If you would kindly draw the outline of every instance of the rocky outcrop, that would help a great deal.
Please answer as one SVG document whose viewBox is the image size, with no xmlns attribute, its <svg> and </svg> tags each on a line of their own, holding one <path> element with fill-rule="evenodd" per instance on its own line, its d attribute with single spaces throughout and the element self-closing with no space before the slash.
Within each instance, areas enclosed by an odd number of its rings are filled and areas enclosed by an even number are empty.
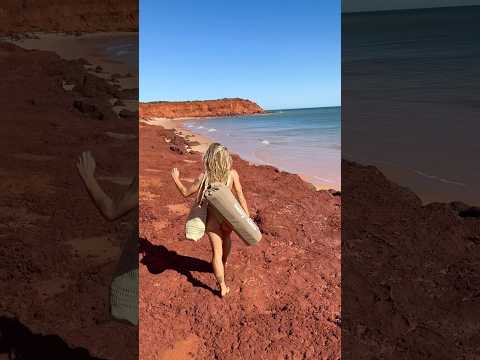
<svg viewBox="0 0 480 360">
<path fill-rule="evenodd" d="M 478 326 L 480 316 L 478 310 L 480 279 L 478 268 L 480 261 L 480 223 L 475 216 L 477 209 L 461 203 L 433 203 L 423 206 L 419 197 L 408 189 L 389 181 L 377 168 L 344 161 L 342 165 L 342 200 L 345 205 L 342 209 L 342 358 L 420 359 L 435 357 L 445 359 L 473 359 L 478 353 Z"/>
<path fill-rule="evenodd" d="M 266 112 L 261 107 L 254 102 L 246 99 L 234 98 L 226 98 L 226 99 L 195 101 L 173 102 L 164 101 L 140 103 L 140 117 L 159 117 L 170 118 L 193 117 L 203 117 L 226 116 L 261 114 Z"/>
<path fill-rule="evenodd" d="M 75 0 L 66 0 L 59 2 L 54 2 L 47 0 L 26 1 L 10 0 L 3 0 L 0 6 L 0 33 L 36 32 L 34 31 L 49 32 L 85 32 L 108 31 L 138 31 L 138 1 L 132 0 L 104 1 L 86 0 L 79 1 Z"/>
</svg>

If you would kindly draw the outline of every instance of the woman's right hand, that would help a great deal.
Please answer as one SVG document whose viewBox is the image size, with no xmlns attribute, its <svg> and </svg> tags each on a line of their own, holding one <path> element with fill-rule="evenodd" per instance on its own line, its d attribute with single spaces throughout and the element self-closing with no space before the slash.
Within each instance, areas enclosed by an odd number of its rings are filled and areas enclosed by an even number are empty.
<svg viewBox="0 0 480 360">
<path fill-rule="evenodd" d="M 179 170 L 177 168 L 173 168 L 171 172 L 171 174 L 174 180 L 175 178 L 175 180 L 179 179 L 180 175 Z"/>
<path fill-rule="evenodd" d="M 92 178 L 94 177 L 94 175 L 96 164 L 94 159 L 90 152 L 91 151 L 87 151 L 82 153 L 78 160 L 77 164 L 77 168 L 83 180 L 86 182 Z"/>
</svg>

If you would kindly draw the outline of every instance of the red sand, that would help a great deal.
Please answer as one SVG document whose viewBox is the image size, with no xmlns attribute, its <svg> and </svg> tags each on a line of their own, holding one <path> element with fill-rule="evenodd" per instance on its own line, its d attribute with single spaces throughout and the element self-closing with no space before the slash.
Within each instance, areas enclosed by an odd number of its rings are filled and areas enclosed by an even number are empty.
<svg viewBox="0 0 480 360">
<path fill-rule="evenodd" d="M 480 261 L 480 232 L 479 211 L 462 204 L 433 203 L 423 206 L 419 197 L 409 190 L 391 182 L 382 173 L 372 166 L 367 167 L 344 161 L 342 165 L 343 191 L 342 226 L 342 356 L 351 359 L 477 359 L 479 352 L 479 326 L 480 312 L 479 299 L 480 275 L 478 268 Z"/>
<path fill-rule="evenodd" d="M 207 237 L 195 243 L 184 240 L 184 224 L 192 199 L 184 199 L 177 190 L 170 176 L 171 167 L 179 167 L 182 178 L 193 180 L 201 170 L 200 154 L 184 154 L 185 140 L 162 127 L 142 124 L 140 128 L 140 230 L 144 254 L 140 271 L 140 355 L 143 360 L 154 359 L 340 359 L 340 198 L 325 191 L 318 191 L 295 175 L 281 172 L 270 166 L 253 166 L 234 155 L 234 167 L 238 170 L 249 206 L 264 235 L 260 245 L 248 248 L 235 236 L 225 278 L 232 291 L 224 300 L 217 295 L 215 281 L 209 262 L 212 255 Z M 164 139 L 173 139 L 169 144 Z"/>
<path fill-rule="evenodd" d="M 112 223 L 105 221 L 94 206 L 77 172 L 75 161 L 82 151 L 91 149 L 97 161 L 97 175 L 107 177 L 102 183 L 108 193 L 115 195 L 125 187 L 108 181 L 108 177 L 131 177 L 137 172 L 138 152 L 137 140 L 122 140 L 111 137 L 108 133 L 139 134 L 136 119 L 119 119 L 112 111 L 108 100 L 113 97 L 126 98 L 123 92 L 85 71 L 81 61 L 64 61 L 51 52 L 27 51 L 10 44 L 0 43 L 0 66 L 2 73 L 0 104 L 3 118 L 0 136 L 0 240 L 0 316 L 15 316 L 35 333 L 58 335 L 71 346 L 86 348 L 98 357 L 112 359 L 131 359 L 137 348 L 137 329 L 116 322 L 104 323 L 108 309 L 108 289 L 121 246 L 129 235 L 127 221 L 135 220 L 136 214 L 131 214 L 131 218 Z M 95 111 L 82 113 L 73 105 L 76 100 L 96 106 Z M 76 84 L 73 91 L 66 91 L 61 87 L 64 79 Z M 103 113 L 103 121 L 97 118 Z"/>
</svg>

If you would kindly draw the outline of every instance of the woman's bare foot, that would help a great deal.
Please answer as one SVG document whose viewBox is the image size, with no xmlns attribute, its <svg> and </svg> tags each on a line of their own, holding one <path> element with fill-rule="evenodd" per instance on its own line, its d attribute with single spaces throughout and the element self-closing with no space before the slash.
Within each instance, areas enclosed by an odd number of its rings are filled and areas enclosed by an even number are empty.
<svg viewBox="0 0 480 360">
<path fill-rule="evenodd" d="M 221 296 L 222 298 L 226 296 L 230 291 L 229 287 L 228 287 L 224 285 L 224 286 L 221 287 Z"/>
</svg>

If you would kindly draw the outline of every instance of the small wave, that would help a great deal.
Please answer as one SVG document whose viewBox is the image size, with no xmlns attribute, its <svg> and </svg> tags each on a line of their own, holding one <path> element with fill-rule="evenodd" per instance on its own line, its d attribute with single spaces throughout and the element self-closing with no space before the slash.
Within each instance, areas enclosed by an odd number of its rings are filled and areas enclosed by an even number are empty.
<svg viewBox="0 0 480 360">
<path fill-rule="evenodd" d="M 467 185 L 464 183 L 447 179 L 425 173 L 419 170 L 414 170 L 415 173 L 423 177 L 430 178 L 428 179 L 436 180 L 441 182 L 458 186 L 464 187 Z"/>
<path fill-rule="evenodd" d="M 329 183 L 333 183 L 335 182 L 329 179 L 324 178 L 317 176 L 313 176 L 313 178 L 314 178 L 321 181 Z"/>
<path fill-rule="evenodd" d="M 211 128 L 207 131 L 209 132 L 213 132 L 218 131 L 214 128 Z"/>
<path fill-rule="evenodd" d="M 465 183 L 453 180 L 443 178 L 439 176 L 429 174 L 424 172 L 420 170 L 415 169 L 401 166 L 392 162 L 380 160 L 369 160 L 365 158 L 363 159 L 358 159 L 356 160 L 366 163 L 375 164 L 385 165 L 399 168 L 399 169 L 412 172 L 419 176 L 429 179 L 433 181 L 438 181 L 443 183 L 457 186 L 462 187 L 466 187 L 467 185 Z M 352 155 L 343 153 L 344 157 L 346 155 L 352 159 L 356 159 Z"/>
<path fill-rule="evenodd" d="M 267 140 L 262 140 L 261 143 L 267 145 L 269 145 L 271 143 Z"/>
<path fill-rule="evenodd" d="M 199 126 L 198 129 L 203 129 L 204 127 L 203 126 Z"/>
<path fill-rule="evenodd" d="M 193 128 L 194 126 L 195 125 L 187 124 L 186 127 L 189 128 Z"/>
</svg>

